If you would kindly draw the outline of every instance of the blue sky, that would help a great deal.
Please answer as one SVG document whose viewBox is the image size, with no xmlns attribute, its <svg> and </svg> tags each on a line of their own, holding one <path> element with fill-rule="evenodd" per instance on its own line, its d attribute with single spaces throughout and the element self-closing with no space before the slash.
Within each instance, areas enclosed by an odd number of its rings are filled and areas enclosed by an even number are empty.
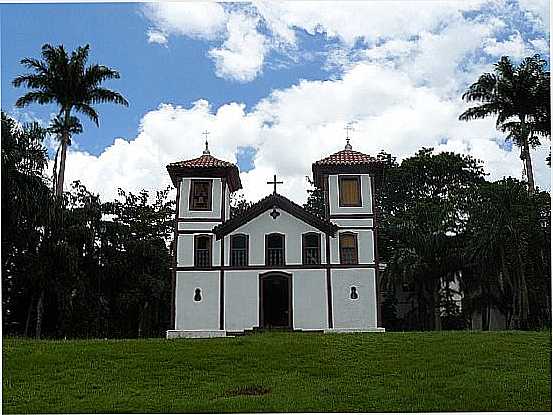
<svg viewBox="0 0 553 415">
<path fill-rule="evenodd" d="M 320 157 L 343 148 L 345 123 L 355 121 L 354 148 L 372 154 L 384 148 L 401 158 L 413 154 L 420 146 L 434 146 L 439 151 L 459 151 L 482 160 L 492 179 L 508 175 L 520 177 L 521 166 L 516 149 L 504 144 L 502 135 L 495 130 L 493 119 L 463 124 L 456 119 L 465 106 L 460 99 L 463 90 L 504 53 L 516 61 L 535 52 L 549 59 L 549 2 L 529 0 L 511 1 L 481 1 L 463 2 L 358 2 L 337 4 L 330 2 L 268 3 L 187 3 L 1 4 L 1 53 L 2 109 L 22 121 L 34 119 L 47 123 L 56 107 L 32 105 L 24 109 L 14 109 L 14 102 L 25 90 L 11 87 L 11 80 L 25 69 L 18 62 L 24 57 L 39 57 L 42 43 L 63 44 L 68 50 L 87 43 L 91 45 L 90 61 L 105 64 L 120 71 L 121 78 L 106 85 L 121 92 L 131 102 L 128 108 L 109 104 L 99 105 L 100 128 L 83 118 L 85 132 L 74 138 L 68 158 L 68 180 L 79 179 L 106 199 L 114 196 L 118 186 L 132 190 L 161 188 L 169 183 L 164 167 L 168 162 L 198 156 L 202 147 L 201 131 L 209 129 L 212 154 L 240 164 L 246 197 L 255 200 L 269 191 L 263 184 L 274 172 L 285 179 L 284 192 L 300 202 L 305 196 L 305 176 L 310 174 L 310 164 Z M 549 171 L 543 161 L 548 145 L 535 151 L 536 176 L 541 187 L 549 188 Z"/>
<path fill-rule="evenodd" d="M 136 136 L 141 117 L 147 112 L 155 109 L 161 103 L 173 103 L 187 106 L 199 99 L 207 99 L 216 108 L 230 101 L 243 102 L 248 109 L 275 89 L 286 88 L 301 79 L 325 79 L 328 75 L 317 62 L 304 62 L 277 69 L 268 68 L 264 76 L 247 83 L 240 83 L 215 76 L 213 62 L 205 55 L 213 42 L 198 42 L 184 37 L 167 48 L 147 43 L 147 30 L 151 25 L 143 13 L 141 4 L 129 3 L 112 4 L 108 3 L 88 4 L 1 4 L 2 68 L 2 108 L 10 113 L 19 95 L 24 94 L 24 89 L 11 87 L 12 78 L 26 71 L 19 63 L 23 57 L 39 57 L 41 46 L 46 43 L 54 45 L 62 44 L 69 50 L 85 44 L 91 44 L 90 62 L 105 64 L 119 71 L 122 78 L 105 84 L 121 92 L 131 103 L 129 109 L 109 104 L 99 105 L 101 133 L 92 123 L 83 118 L 85 125 L 84 132 L 76 138 L 80 149 L 97 155 L 117 137 L 131 139 Z M 23 111 L 42 120 L 48 120 L 55 110 L 55 106 L 34 105 Z"/>
</svg>

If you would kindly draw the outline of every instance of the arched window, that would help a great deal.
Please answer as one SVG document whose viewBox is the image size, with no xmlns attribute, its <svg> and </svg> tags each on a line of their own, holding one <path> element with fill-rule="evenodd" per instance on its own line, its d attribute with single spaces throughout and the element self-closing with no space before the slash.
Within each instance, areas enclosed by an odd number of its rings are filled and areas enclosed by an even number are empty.
<svg viewBox="0 0 553 415">
<path fill-rule="evenodd" d="M 248 266 L 248 236 L 243 234 L 238 234 L 236 235 L 232 235 L 230 239 L 230 266 Z"/>
<path fill-rule="evenodd" d="M 285 239 L 284 235 L 276 233 L 266 235 L 265 245 L 266 243 L 266 265 L 273 266 L 284 265 L 285 261 Z"/>
<path fill-rule="evenodd" d="M 349 232 L 340 233 L 339 239 L 340 255 L 340 264 L 358 264 L 358 252 L 357 235 L 353 233 Z"/>
<path fill-rule="evenodd" d="M 212 266 L 212 237 L 209 235 L 196 235 L 194 241 L 194 261 L 195 267 L 200 268 L 208 268 Z"/>
<path fill-rule="evenodd" d="M 310 233 L 302 234 L 302 248 L 303 256 L 302 254 L 303 263 L 304 265 L 321 264 L 321 243 L 320 234 L 312 232 Z"/>
</svg>

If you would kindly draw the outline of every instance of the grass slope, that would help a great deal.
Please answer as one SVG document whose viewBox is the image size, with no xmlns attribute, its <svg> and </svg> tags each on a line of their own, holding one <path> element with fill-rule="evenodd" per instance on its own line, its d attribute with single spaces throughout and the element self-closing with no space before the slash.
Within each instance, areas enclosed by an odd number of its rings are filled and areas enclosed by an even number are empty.
<svg viewBox="0 0 553 415">
<path fill-rule="evenodd" d="M 432 411 L 551 411 L 551 332 L 503 332 L 499 333 L 443 332 L 427 333 L 380 333 L 330 335 L 298 333 L 268 333 L 236 338 L 204 340 L 44 341 L 3 339 L 3 410 L 8 413 L 87 412 L 279 412 Z"/>
</svg>

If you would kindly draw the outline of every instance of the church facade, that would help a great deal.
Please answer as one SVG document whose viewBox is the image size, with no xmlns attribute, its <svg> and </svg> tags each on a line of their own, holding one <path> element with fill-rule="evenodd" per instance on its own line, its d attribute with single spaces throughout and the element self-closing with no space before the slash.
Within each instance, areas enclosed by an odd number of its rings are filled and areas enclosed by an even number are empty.
<svg viewBox="0 0 553 415">
<path fill-rule="evenodd" d="M 312 213 L 277 192 L 275 175 L 273 192 L 235 217 L 230 218 L 230 194 L 242 188 L 238 166 L 213 157 L 207 148 L 199 158 L 168 164 L 167 169 L 177 190 L 172 291 L 172 330 L 168 330 L 167 337 L 216 337 L 242 333 L 249 330 L 276 328 L 307 331 L 314 330 L 329 332 L 368 331 L 384 331 L 379 325 L 377 288 L 378 256 L 376 237 L 377 227 L 374 200 L 375 184 L 382 172 L 382 166 L 375 158 L 353 150 L 348 142 L 345 149 L 312 164 L 314 184 L 324 192 L 325 206 L 324 218 Z"/>
</svg>

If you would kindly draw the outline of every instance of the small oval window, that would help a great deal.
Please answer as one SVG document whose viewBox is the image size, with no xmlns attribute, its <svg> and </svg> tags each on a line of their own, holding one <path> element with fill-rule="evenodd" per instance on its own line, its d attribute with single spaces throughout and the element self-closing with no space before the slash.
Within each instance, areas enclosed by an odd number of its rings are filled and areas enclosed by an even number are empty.
<svg viewBox="0 0 553 415">
<path fill-rule="evenodd" d="M 196 287 L 194 297 L 194 301 L 198 302 L 202 300 L 201 289 Z"/>
<path fill-rule="evenodd" d="M 356 300 L 358 299 L 358 295 L 357 288 L 354 286 L 351 287 L 350 297 L 351 299 Z"/>
</svg>

